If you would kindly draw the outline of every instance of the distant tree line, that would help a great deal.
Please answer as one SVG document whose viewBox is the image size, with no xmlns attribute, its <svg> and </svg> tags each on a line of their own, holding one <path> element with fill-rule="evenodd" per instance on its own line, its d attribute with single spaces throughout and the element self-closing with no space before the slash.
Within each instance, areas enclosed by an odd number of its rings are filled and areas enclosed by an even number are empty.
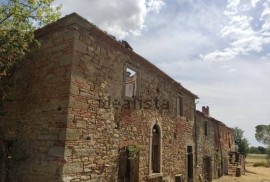
<svg viewBox="0 0 270 182">
<path fill-rule="evenodd" d="M 267 154 L 267 148 L 266 148 L 262 146 L 254 147 L 256 146 L 251 146 L 249 149 L 248 153 L 253 154 Z"/>
</svg>

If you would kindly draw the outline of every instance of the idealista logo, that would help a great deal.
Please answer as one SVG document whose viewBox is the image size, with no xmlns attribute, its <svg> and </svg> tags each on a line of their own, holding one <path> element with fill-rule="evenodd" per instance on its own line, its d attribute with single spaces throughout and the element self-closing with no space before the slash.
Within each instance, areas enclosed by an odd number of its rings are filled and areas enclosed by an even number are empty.
<svg viewBox="0 0 270 182">
<path fill-rule="evenodd" d="M 136 98 L 124 99 L 122 102 L 118 99 L 111 100 L 111 99 L 109 96 L 107 100 L 98 99 L 99 104 L 99 108 L 110 109 L 111 107 L 115 108 L 134 109 L 156 109 L 169 110 L 169 102 L 163 99 L 164 100 L 157 99 L 159 98 L 151 99 L 144 99 L 140 98 L 138 99 Z"/>
</svg>

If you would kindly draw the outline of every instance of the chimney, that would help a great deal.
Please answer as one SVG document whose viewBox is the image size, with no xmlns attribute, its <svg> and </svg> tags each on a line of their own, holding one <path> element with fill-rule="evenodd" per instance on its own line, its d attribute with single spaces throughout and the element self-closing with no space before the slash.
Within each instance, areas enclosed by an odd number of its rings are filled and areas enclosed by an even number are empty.
<svg viewBox="0 0 270 182">
<path fill-rule="evenodd" d="M 202 108 L 202 112 L 204 115 L 209 117 L 210 115 L 209 110 L 209 106 L 203 106 Z"/>
</svg>

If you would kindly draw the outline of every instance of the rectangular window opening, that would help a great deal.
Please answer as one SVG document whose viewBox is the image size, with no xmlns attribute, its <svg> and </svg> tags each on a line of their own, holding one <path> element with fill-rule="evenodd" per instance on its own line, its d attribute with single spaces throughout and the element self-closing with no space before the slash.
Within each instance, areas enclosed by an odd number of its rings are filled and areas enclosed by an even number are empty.
<svg viewBox="0 0 270 182">
<path fill-rule="evenodd" d="M 188 180 L 186 181 L 193 181 L 193 170 L 194 166 L 193 163 L 193 159 L 192 146 L 187 146 L 187 172 Z"/>
<path fill-rule="evenodd" d="M 205 122 L 205 136 L 209 135 L 208 134 L 208 124 L 206 120 Z"/>
<path fill-rule="evenodd" d="M 183 99 L 182 95 L 178 94 L 177 99 L 177 115 L 180 116 L 184 116 Z"/>
<path fill-rule="evenodd" d="M 129 98 L 136 98 L 134 97 L 138 96 L 138 72 L 135 70 L 128 67 L 126 67 L 125 70 L 125 96 Z"/>
<path fill-rule="evenodd" d="M 192 146 L 187 146 L 187 153 L 192 153 Z"/>
</svg>

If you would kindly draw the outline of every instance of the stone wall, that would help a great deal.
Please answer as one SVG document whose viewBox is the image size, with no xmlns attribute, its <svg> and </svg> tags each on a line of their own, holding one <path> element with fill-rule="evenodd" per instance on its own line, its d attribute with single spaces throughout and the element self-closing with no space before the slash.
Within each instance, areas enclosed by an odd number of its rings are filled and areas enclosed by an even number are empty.
<svg viewBox="0 0 270 182">
<path fill-rule="evenodd" d="M 195 102 L 196 96 L 145 59 L 133 52 L 126 42 L 120 42 L 76 14 L 71 14 L 37 31 L 36 35 L 41 42 L 41 48 L 32 51 L 18 68 L 16 74 L 7 82 L 12 83 L 9 97 L 13 101 L 5 103 L 4 110 L 7 115 L 1 118 L 2 146 L 5 142 L 10 141 L 14 143 L 12 158 L 8 158 L 6 154 L 2 154 L 1 176 L 3 180 L 8 172 L 14 181 L 44 182 L 51 181 L 79 182 L 84 181 L 94 182 L 99 181 L 118 181 L 123 177 L 121 165 L 126 165 L 124 170 L 130 170 L 128 165 L 135 167 L 133 173 L 128 173 L 137 181 L 163 181 L 171 182 L 175 181 L 175 176 L 180 176 L 183 182 L 192 177 L 195 182 L 203 171 L 203 159 L 208 156 L 212 165 L 211 174 L 212 178 L 216 177 L 222 162 L 222 154 L 232 150 L 233 146 L 227 142 L 233 140 L 233 130 L 227 127 L 220 122 L 209 116 L 209 108 L 205 108 L 206 115 L 200 112 L 196 114 L 197 120 L 195 124 Z M 136 73 L 134 97 L 127 97 L 125 93 L 128 68 Z M 157 149 L 153 149 L 154 143 L 154 129 L 159 133 Z M 153 155 L 158 155 L 157 164 L 152 163 L 152 151 L 158 152 Z M 205 135 L 205 121 L 207 121 L 207 135 Z M 153 165 L 159 166 L 158 172 L 154 170 Z M 6 171 L 6 166 L 10 166 L 10 170 Z M 126 157 L 124 162 L 122 156 Z M 130 149 L 134 150 L 132 154 Z"/>
<path fill-rule="evenodd" d="M 233 129 L 226 126 L 226 125 L 222 123 L 220 124 L 221 136 L 221 145 L 223 153 L 224 153 L 223 158 L 223 173 L 226 175 L 230 174 L 229 173 L 229 152 L 235 152 L 234 138 L 234 134 Z"/>
<path fill-rule="evenodd" d="M 132 51 L 78 15 L 72 14 L 37 31 L 37 36 L 41 41 L 41 48 L 28 55 L 10 82 L 14 83 L 9 96 L 13 101 L 4 105 L 7 115 L 3 117 L 2 128 L 6 128 L 4 140 L 14 140 L 13 159 L 7 159 L 5 164 L 10 165 L 10 172 L 13 180 L 22 181 L 117 181 L 118 177 L 120 152 L 122 148 L 133 145 L 139 150 L 139 159 L 138 181 L 159 180 L 174 181 L 175 175 L 181 174 L 183 179 L 187 179 L 187 147 L 191 146 L 194 151 L 194 101 L 197 97 L 149 62 Z M 160 172 L 152 173 L 150 161 L 152 129 L 155 124 L 160 128 Z M 124 92 L 125 88 L 124 83 L 126 72 L 126 67 L 135 69 L 138 74 L 138 95 L 134 98 L 126 98 Z M 179 116 L 177 112 L 177 98 L 179 93 L 183 99 L 183 116 Z M 131 103 L 130 108 L 125 105 L 127 101 Z M 132 106 L 136 99 L 136 109 Z"/>
<path fill-rule="evenodd" d="M 197 110 L 196 114 L 197 113 L 196 117 L 197 123 L 196 128 L 197 126 L 197 142 L 198 156 L 197 154 L 198 160 L 197 158 L 198 162 L 197 164 L 198 168 L 198 174 L 200 174 L 205 178 L 217 178 L 217 170 L 219 166 L 220 168 L 220 160 L 218 156 L 220 156 L 219 150 L 219 147 L 215 145 L 215 139 L 216 135 L 215 126 L 216 123 L 208 116 L 204 115 L 205 114 Z M 205 160 L 210 160 L 210 165 L 204 164 Z M 209 167 L 209 171 L 208 169 L 207 167 Z"/>
<path fill-rule="evenodd" d="M 194 101 L 196 96 L 191 93 L 146 60 L 127 48 L 105 33 L 94 27 L 90 28 L 85 27 L 86 22 L 80 18 L 77 19 L 76 32 L 77 36 L 74 40 L 74 56 L 71 75 L 71 85 L 68 112 L 72 119 L 68 120 L 67 137 L 69 132 L 78 134 L 78 138 L 66 138 L 66 147 L 70 152 L 62 174 L 64 180 L 68 180 L 85 181 L 83 180 L 95 181 L 99 179 L 106 181 L 116 181 L 118 177 L 120 149 L 126 146 L 135 145 L 139 150 L 139 181 L 146 181 L 160 176 L 167 181 L 174 181 L 174 175 L 181 174 L 186 177 L 187 170 L 186 165 L 187 158 L 186 154 L 187 146 L 194 146 L 193 136 L 194 130 L 193 126 L 194 122 Z M 151 129 L 156 122 L 160 127 L 162 138 L 161 157 L 162 155 L 161 164 L 162 168 L 160 173 L 151 175 L 149 165 Z M 122 105 L 130 98 L 126 98 L 124 94 L 124 79 L 126 66 L 137 71 L 139 80 L 138 87 L 140 91 L 135 109 L 132 98 L 130 109 Z M 177 96 L 180 92 L 184 99 L 184 117 L 177 116 L 176 108 Z M 150 99 L 150 107 L 141 107 L 139 103 Z M 168 106 L 156 105 L 155 98 L 159 101 L 168 101 Z M 112 104 L 119 101 L 122 107 L 117 104 Z"/>
<path fill-rule="evenodd" d="M 7 158 L 6 154 L 1 155 L 2 159 L 1 166 L 1 181 L 8 177 L 5 169 L 10 168 L 9 170 L 11 181 L 20 181 L 24 182 L 39 181 L 60 181 L 60 173 L 62 173 L 63 164 L 65 163 L 65 155 L 67 151 L 65 147 L 67 121 L 70 117 L 68 113 L 68 109 L 71 75 L 71 64 L 73 53 L 73 26 L 66 26 L 57 25 L 53 27 L 48 26 L 49 31 L 45 33 L 37 32 L 37 36 L 41 42 L 41 48 L 32 50 L 32 52 L 26 56 L 21 65 L 17 67 L 15 75 L 9 81 L 10 87 L 8 99 L 4 106 L 5 117 L 1 117 L 1 132 L 2 148 L 4 152 L 7 148 L 2 145 L 7 141 L 13 141 L 12 158 Z"/>
<path fill-rule="evenodd" d="M 198 152 L 198 164 L 197 162 L 198 168 L 198 175 L 201 174 L 205 178 L 209 178 L 214 179 L 219 177 L 224 174 L 228 174 L 229 162 L 229 151 L 235 151 L 233 129 L 228 127 L 223 123 L 213 118 L 209 114 L 209 107 L 203 107 L 202 112 L 198 111 L 196 113 L 196 121 L 197 141 L 196 141 L 198 149 L 197 154 Z M 210 169 L 204 165 L 204 161 L 207 164 L 206 158 L 210 159 Z M 207 128 L 207 134 L 206 130 Z"/>
</svg>

